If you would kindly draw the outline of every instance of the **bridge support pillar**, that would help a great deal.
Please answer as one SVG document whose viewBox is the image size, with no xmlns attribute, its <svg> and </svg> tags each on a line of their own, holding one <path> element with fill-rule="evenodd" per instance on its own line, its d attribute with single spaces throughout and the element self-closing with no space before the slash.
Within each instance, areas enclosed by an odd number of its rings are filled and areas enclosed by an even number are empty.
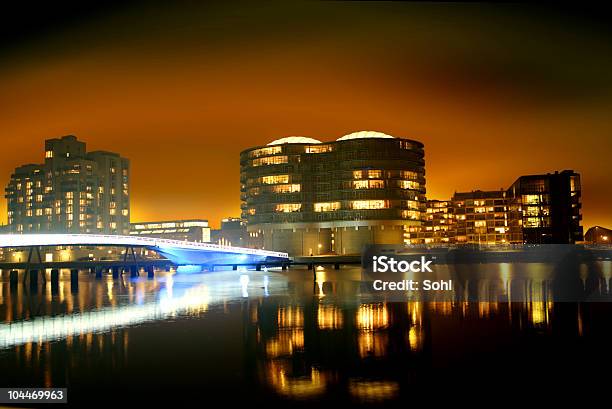
<svg viewBox="0 0 612 409">
<path fill-rule="evenodd" d="M 149 279 L 153 279 L 154 277 L 154 266 L 148 266 L 147 269 L 147 275 Z"/>
<path fill-rule="evenodd" d="M 52 269 L 50 273 L 51 287 L 52 296 L 58 294 L 59 290 L 59 269 Z"/>
<path fill-rule="evenodd" d="M 101 279 L 102 277 L 102 272 L 103 272 L 102 268 L 98 267 L 90 269 L 90 271 L 93 270 L 96 279 Z"/>
<path fill-rule="evenodd" d="M 256 267 L 256 271 L 260 271 L 262 270 L 262 266 L 261 264 L 257 264 Z"/>
<path fill-rule="evenodd" d="M 36 269 L 32 269 L 34 270 L 29 270 L 29 280 L 30 288 L 33 289 L 37 289 L 38 285 L 38 277 L 39 271 Z"/>
<path fill-rule="evenodd" d="M 284 262 L 281 266 L 281 270 L 284 271 L 286 271 L 288 267 L 286 263 L 285 265 Z"/>
<path fill-rule="evenodd" d="M 112 277 L 114 279 L 118 279 L 120 274 L 120 267 L 111 267 Z"/>
<path fill-rule="evenodd" d="M 71 269 L 70 272 L 71 288 L 71 292 L 74 293 L 78 292 L 78 269 Z"/>
<path fill-rule="evenodd" d="M 11 270 L 9 274 L 10 287 L 12 288 L 16 288 L 18 283 L 18 270 Z"/>
<path fill-rule="evenodd" d="M 233 265 L 232 268 L 233 271 L 237 271 L 238 267 L 237 265 Z"/>
<path fill-rule="evenodd" d="M 334 269 L 337 270 L 341 269 L 340 268 L 340 263 L 335 263 L 334 265 Z"/>
<path fill-rule="evenodd" d="M 130 277 L 134 278 L 139 276 L 139 270 L 138 266 L 130 266 Z"/>
</svg>

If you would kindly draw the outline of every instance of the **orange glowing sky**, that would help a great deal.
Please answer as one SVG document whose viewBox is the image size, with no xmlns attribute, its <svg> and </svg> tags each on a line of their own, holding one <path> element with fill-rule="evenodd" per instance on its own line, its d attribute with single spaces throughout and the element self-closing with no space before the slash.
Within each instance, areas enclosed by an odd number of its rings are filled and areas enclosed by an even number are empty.
<svg viewBox="0 0 612 409">
<path fill-rule="evenodd" d="M 356 130 L 374 130 L 421 141 L 425 144 L 428 198 L 449 198 L 454 191 L 507 188 L 519 175 L 574 168 L 583 175 L 583 226 L 612 226 L 612 179 L 607 161 L 612 147 L 612 50 L 609 31 L 586 18 L 571 18 L 526 6 L 436 5 L 337 3 L 268 4 L 257 7 L 244 3 L 232 8 L 205 5 L 173 6 L 136 4 L 76 18 L 68 24 L 53 26 L 0 48 L 0 183 L 5 186 L 15 166 L 43 161 L 44 139 L 71 133 L 88 143 L 88 149 L 114 150 L 131 160 L 132 221 L 184 218 L 207 218 L 216 226 L 222 217 L 239 215 L 239 151 L 288 135 L 302 135 L 328 141 Z M 0 205 L 0 221 L 6 222 L 5 201 Z"/>
</svg>

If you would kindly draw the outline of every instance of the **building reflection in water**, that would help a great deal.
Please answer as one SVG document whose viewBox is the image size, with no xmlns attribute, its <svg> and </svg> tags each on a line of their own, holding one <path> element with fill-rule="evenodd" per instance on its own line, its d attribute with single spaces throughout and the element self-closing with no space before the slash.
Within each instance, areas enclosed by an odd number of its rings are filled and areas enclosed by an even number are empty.
<svg viewBox="0 0 612 409">
<path fill-rule="evenodd" d="M 502 266 L 492 281 L 475 281 L 474 290 L 491 293 L 492 288 L 502 288 L 495 302 L 448 301 L 426 302 L 394 302 L 365 300 L 359 296 L 359 285 L 334 271 L 319 270 L 314 284 L 308 273 L 300 272 L 294 280 L 272 272 L 260 277 L 253 273 L 246 281 L 244 273 L 232 275 L 231 283 L 208 281 L 202 277 L 186 283 L 171 274 L 159 276 L 152 280 L 80 280 L 77 290 L 63 278 L 55 289 L 47 281 L 35 294 L 22 284 L 12 289 L 7 282 L 0 283 L 0 350 L 11 350 L 11 366 L 27 368 L 40 376 L 46 386 L 53 386 L 56 379 L 65 379 L 63 368 L 97 368 L 100 355 L 116 371 L 130 366 L 130 353 L 144 345 L 135 343 L 129 327 L 156 321 L 178 320 L 184 317 L 203 319 L 200 324 L 219 338 L 219 343 L 228 342 L 227 335 L 218 332 L 218 325 L 208 323 L 202 318 L 227 311 L 226 301 L 234 296 L 241 313 L 240 322 L 244 340 L 241 351 L 231 351 L 246 356 L 245 376 L 273 396 L 300 400 L 341 398 L 357 402 L 383 402 L 408 396 L 431 370 L 439 356 L 459 347 L 454 344 L 466 338 L 480 346 L 480 338 L 500 329 L 504 335 L 521 334 L 586 336 L 591 331 L 590 304 L 552 303 L 549 294 L 550 288 L 540 276 L 530 280 L 518 280 L 512 266 Z M 524 291 L 525 302 L 509 302 L 508 293 L 512 291 Z"/>
</svg>

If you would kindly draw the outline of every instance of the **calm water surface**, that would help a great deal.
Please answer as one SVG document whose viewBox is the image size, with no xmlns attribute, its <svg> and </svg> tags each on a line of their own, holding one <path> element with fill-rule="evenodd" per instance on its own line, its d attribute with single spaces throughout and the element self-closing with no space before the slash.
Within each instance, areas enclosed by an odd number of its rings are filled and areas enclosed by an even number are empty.
<svg viewBox="0 0 612 409">
<path fill-rule="evenodd" d="M 514 400 L 528 402 L 536 398 L 550 400 L 572 394 L 587 397 L 606 394 L 612 360 L 612 303 L 492 302 L 383 302 L 360 295 L 359 269 L 318 270 L 316 283 L 308 270 L 256 272 L 225 272 L 189 274 L 160 273 L 153 279 L 96 279 L 83 273 L 76 288 L 64 271 L 58 286 L 41 282 L 36 289 L 21 284 L 12 289 L 4 276 L 0 288 L 0 386 L 56 386 L 69 388 L 69 401 L 72 406 L 129 402 L 145 406 L 167 403 L 171 406 L 205 406 L 210 403 L 313 405 L 313 401 L 327 406 L 394 405 L 405 407 L 419 398 L 486 403 Z"/>
</svg>

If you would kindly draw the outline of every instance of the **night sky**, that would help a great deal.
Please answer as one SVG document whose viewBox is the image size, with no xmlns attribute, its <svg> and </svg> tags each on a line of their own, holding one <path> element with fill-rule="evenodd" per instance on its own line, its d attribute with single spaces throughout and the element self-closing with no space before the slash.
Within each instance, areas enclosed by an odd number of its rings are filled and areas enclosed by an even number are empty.
<svg viewBox="0 0 612 409">
<path fill-rule="evenodd" d="M 357 130 L 376 130 L 425 143 L 428 198 L 447 199 L 456 191 L 507 188 L 519 175 L 573 169 L 583 174 L 583 226 L 602 225 L 612 228 L 612 179 L 609 161 L 612 145 L 612 33 L 607 26 L 608 16 L 597 10 L 551 10 L 550 6 L 461 4 L 427 4 L 324 2 L 215 5 L 191 3 L 113 3 L 95 8 L 26 8 L 13 14 L 2 12 L 0 50 L 0 185 L 5 186 L 13 169 L 20 164 L 43 162 L 44 139 L 75 133 L 91 149 L 113 150 L 132 160 L 132 221 L 184 218 L 207 218 L 216 226 L 220 218 L 239 215 L 239 151 L 288 135 L 303 135 L 327 141 Z M 0 221 L 6 222 L 5 200 L 0 204 Z"/>
</svg>

